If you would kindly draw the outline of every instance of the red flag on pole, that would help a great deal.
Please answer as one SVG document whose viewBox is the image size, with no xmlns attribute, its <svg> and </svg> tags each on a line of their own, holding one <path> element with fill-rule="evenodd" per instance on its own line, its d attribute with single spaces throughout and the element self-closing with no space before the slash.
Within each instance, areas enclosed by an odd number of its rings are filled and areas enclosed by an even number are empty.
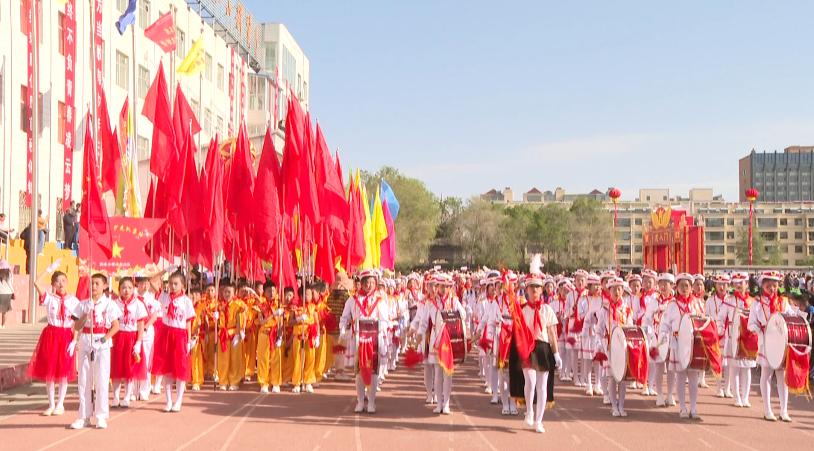
<svg viewBox="0 0 814 451">
<path fill-rule="evenodd" d="M 282 177 L 282 183 L 284 187 L 284 195 L 282 207 L 283 213 L 289 217 L 292 217 L 300 198 L 300 193 L 299 178 L 302 155 L 302 132 L 304 120 L 302 111 L 298 103 L 292 95 L 288 101 L 288 110 L 286 118 L 285 132 L 285 144 L 281 171 Z"/>
<path fill-rule="evenodd" d="M 165 52 L 170 52 L 175 50 L 176 46 L 176 32 L 172 14 L 168 12 L 159 17 L 156 21 L 144 30 L 145 37 L 151 40 L 161 48 Z"/>
<path fill-rule="evenodd" d="M 201 127 L 181 88 L 179 82 L 176 87 L 176 94 L 173 109 L 173 126 L 176 137 L 183 136 L 187 132 L 194 136 L 201 131 Z"/>
<path fill-rule="evenodd" d="M 245 123 L 241 123 L 236 142 L 236 149 L 231 162 L 231 170 L 227 202 L 226 206 L 230 216 L 235 220 L 232 225 L 237 229 L 246 230 L 252 222 L 252 203 L 254 187 L 254 176 L 250 151 L 250 144 L 248 140 Z"/>
<path fill-rule="evenodd" d="M 89 238 L 95 241 L 106 253 L 106 258 L 110 256 L 112 234 L 108 214 L 102 198 L 102 193 L 98 173 L 96 156 L 91 128 L 92 121 L 89 114 L 86 121 L 83 168 L 82 213 L 80 220 L 80 225 L 88 234 Z"/>
<path fill-rule="evenodd" d="M 176 150 L 176 145 L 167 87 L 162 64 L 160 62 L 158 71 L 154 81 L 146 95 L 142 114 L 153 124 L 150 166 L 150 171 L 160 179 L 163 179 L 166 168 Z"/>
<path fill-rule="evenodd" d="M 99 113 L 101 122 L 100 129 L 100 135 L 102 166 L 101 174 L 102 192 L 111 191 L 116 192 L 119 172 L 121 165 L 121 159 L 118 140 L 115 133 L 111 128 L 109 113 L 104 89 L 99 91 L 100 103 Z"/>
<path fill-rule="evenodd" d="M 218 149 L 218 141 L 216 136 L 214 141 L 214 145 L 210 146 L 206 162 L 207 184 L 207 208 L 208 214 L 205 222 L 208 227 L 206 234 L 211 245 L 211 253 L 216 256 L 224 249 L 224 192 L 223 188 L 224 168 L 224 164 L 220 157 Z"/>
<path fill-rule="evenodd" d="M 267 129 L 262 152 L 259 163 L 256 184 L 254 188 L 254 240 L 258 255 L 267 259 L 271 257 L 271 252 L 275 244 L 280 228 L 280 211 L 278 187 L 279 183 L 279 169 L 276 151 L 274 147 L 269 129 Z"/>
</svg>

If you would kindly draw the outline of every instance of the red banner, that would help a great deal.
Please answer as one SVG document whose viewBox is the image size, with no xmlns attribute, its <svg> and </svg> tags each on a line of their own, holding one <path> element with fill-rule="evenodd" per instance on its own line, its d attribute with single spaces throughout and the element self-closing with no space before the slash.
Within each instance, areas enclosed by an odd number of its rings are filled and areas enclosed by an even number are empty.
<svg viewBox="0 0 814 451">
<path fill-rule="evenodd" d="M 27 145 L 27 165 L 25 200 L 27 206 L 31 206 L 33 186 L 33 166 L 34 162 L 33 147 L 34 119 L 32 107 L 35 101 L 38 101 L 38 97 L 34 91 L 34 58 L 35 48 L 38 44 L 38 40 L 34 34 L 34 11 L 39 11 L 36 7 L 35 0 L 28 0 L 23 2 L 23 6 L 25 13 L 25 26 L 27 45 L 27 95 L 24 100 L 29 122 L 26 131 Z M 34 212 L 32 212 L 32 219 L 34 216 Z"/>
<path fill-rule="evenodd" d="M 136 218 L 116 216 L 111 216 L 110 221 L 112 233 L 112 246 L 110 258 L 106 257 L 107 252 L 90 239 L 84 228 L 80 228 L 80 240 L 83 244 L 80 248 L 80 258 L 91 263 L 92 268 L 112 272 L 142 268 L 153 262 L 145 248 L 147 244 L 165 220 L 149 218 Z"/>
<path fill-rule="evenodd" d="M 229 137 L 233 136 L 234 130 L 234 100 L 235 78 L 235 53 L 233 49 L 231 53 L 229 73 L 229 112 L 228 135 Z"/>
<path fill-rule="evenodd" d="M 65 89 L 64 148 L 63 197 L 63 212 L 69 209 L 72 196 L 72 157 L 74 145 L 75 115 L 74 105 L 75 81 L 76 31 L 75 0 L 68 0 L 65 6 L 65 11 L 63 33 L 65 64 Z"/>
<path fill-rule="evenodd" d="M 94 113 L 94 139 L 97 144 L 98 139 L 101 135 L 101 123 L 98 112 L 100 106 L 101 92 L 103 88 L 103 45 L 104 45 L 102 24 L 103 16 L 103 0 L 94 0 L 94 9 L 95 13 L 94 22 L 94 41 L 95 55 L 93 56 L 94 64 L 94 78 L 96 98 L 94 100 L 95 104 Z"/>
</svg>

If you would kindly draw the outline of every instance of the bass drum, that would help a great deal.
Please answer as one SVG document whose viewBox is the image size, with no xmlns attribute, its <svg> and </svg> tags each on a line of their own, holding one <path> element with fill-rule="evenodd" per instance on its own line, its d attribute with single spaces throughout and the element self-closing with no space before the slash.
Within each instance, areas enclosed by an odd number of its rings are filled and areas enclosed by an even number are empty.
<svg viewBox="0 0 814 451">
<path fill-rule="evenodd" d="M 789 348 L 793 348 L 799 353 L 807 353 L 811 351 L 812 339 L 810 327 L 808 323 L 800 316 L 783 314 L 778 312 L 771 315 L 767 324 L 765 332 L 765 348 L 764 350 L 766 359 L 772 369 L 781 369 L 785 367 L 786 354 Z"/>
<path fill-rule="evenodd" d="M 708 317 L 686 314 L 681 317 L 677 339 L 677 356 L 678 365 L 681 370 L 694 370 L 705 371 L 711 368 L 710 359 L 707 355 L 707 351 L 702 334 L 707 329 L 715 326 Z"/>
<path fill-rule="evenodd" d="M 460 313 L 454 310 L 452 311 L 440 311 L 441 317 L 449 334 L 452 348 L 454 364 L 457 365 L 465 363 L 467 351 L 467 347 L 464 326 Z"/>
<path fill-rule="evenodd" d="M 647 341 L 641 327 L 616 327 L 611 334 L 609 348 L 609 362 L 611 375 L 616 382 L 631 381 L 645 382 L 647 378 Z"/>
</svg>

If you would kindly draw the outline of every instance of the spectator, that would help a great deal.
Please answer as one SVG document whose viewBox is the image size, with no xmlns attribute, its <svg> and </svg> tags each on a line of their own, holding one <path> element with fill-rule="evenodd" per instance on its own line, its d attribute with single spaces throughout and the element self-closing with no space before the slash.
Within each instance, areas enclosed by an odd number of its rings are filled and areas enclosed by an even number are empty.
<svg viewBox="0 0 814 451">
<path fill-rule="evenodd" d="M 38 254 L 42 253 L 44 243 L 46 239 L 48 231 L 48 222 L 47 218 L 42 216 L 42 210 L 38 210 L 37 225 L 38 240 L 37 241 L 37 252 Z"/>
<path fill-rule="evenodd" d="M 64 248 L 70 250 L 74 249 L 74 246 L 76 242 L 76 232 L 78 217 L 77 219 L 76 203 L 72 201 L 70 207 L 63 216 L 63 235 Z"/>
<path fill-rule="evenodd" d="M 13 282 L 10 265 L 4 259 L 0 263 L 0 328 L 5 328 L 5 317 L 7 312 L 11 310 L 11 302 L 14 297 Z"/>
<path fill-rule="evenodd" d="M 0 213 L 0 243 L 7 243 L 9 239 L 14 231 L 14 229 L 9 229 L 6 223 L 6 213 Z"/>
</svg>

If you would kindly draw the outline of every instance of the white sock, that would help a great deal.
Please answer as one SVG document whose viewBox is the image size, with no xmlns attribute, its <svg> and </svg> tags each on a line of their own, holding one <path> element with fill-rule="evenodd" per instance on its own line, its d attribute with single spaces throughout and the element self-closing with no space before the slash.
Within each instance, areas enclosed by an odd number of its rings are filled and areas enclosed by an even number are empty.
<svg viewBox="0 0 814 451">
<path fill-rule="evenodd" d="M 166 378 L 164 382 L 166 401 L 167 406 L 172 406 L 172 381 L 170 378 Z"/>
<path fill-rule="evenodd" d="M 60 382 L 59 389 L 59 399 L 58 397 L 57 407 L 63 407 L 64 409 L 64 400 L 66 396 L 68 388 L 68 383 L 67 378 L 62 378 Z"/>
<path fill-rule="evenodd" d="M 547 381 L 550 376 L 550 372 L 537 372 L 536 388 L 537 398 L 537 404 L 535 407 L 535 423 L 542 423 L 547 401 Z"/>
<path fill-rule="evenodd" d="M 46 381 L 46 387 L 49 403 L 49 408 L 54 410 L 55 406 L 55 383 L 53 380 L 50 380 Z"/>
<path fill-rule="evenodd" d="M 177 380 L 175 386 L 176 384 L 176 393 L 177 391 L 175 405 L 179 406 L 180 407 L 182 403 L 185 390 L 186 386 L 186 382 L 181 380 Z"/>
<path fill-rule="evenodd" d="M 780 411 L 781 415 L 788 415 L 788 388 L 785 382 L 785 370 L 779 369 L 775 371 L 776 383 L 779 397 L 780 401 Z"/>
<path fill-rule="evenodd" d="M 526 404 L 526 417 L 532 417 L 534 413 L 534 406 L 533 402 L 534 398 L 534 392 L 536 387 L 537 373 L 533 368 L 523 368 L 523 373 L 525 381 L 524 386 L 524 392 Z"/>
<path fill-rule="evenodd" d="M 770 379 L 772 375 L 773 371 L 767 366 L 761 366 L 760 389 L 763 402 L 764 406 L 764 415 L 772 412 L 770 397 L 771 399 L 771 392 Z"/>
</svg>

